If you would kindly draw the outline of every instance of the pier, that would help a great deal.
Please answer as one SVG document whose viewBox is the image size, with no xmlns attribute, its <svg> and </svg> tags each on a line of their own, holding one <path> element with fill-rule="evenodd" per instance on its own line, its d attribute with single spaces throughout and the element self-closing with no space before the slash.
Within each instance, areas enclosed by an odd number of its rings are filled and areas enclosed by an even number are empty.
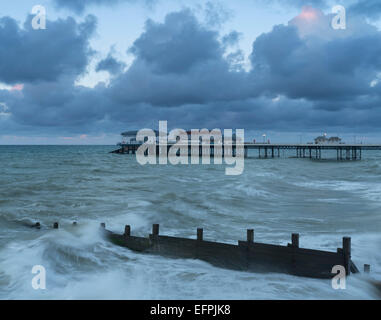
<svg viewBox="0 0 381 320">
<path fill-rule="evenodd" d="M 320 160 L 325 159 L 322 156 L 322 151 L 334 151 L 334 158 L 339 161 L 350 161 L 361 160 L 363 157 L 363 151 L 377 151 L 381 150 L 381 145 L 363 144 L 285 144 L 255 143 L 245 142 L 243 144 L 244 156 L 246 159 L 249 155 L 249 150 L 255 150 L 254 154 L 249 157 L 255 157 L 262 159 L 279 158 L 282 156 L 283 151 L 289 151 L 294 152 L 293 158 L 306 158 Z M 119 149 L 110 152 L 110 153 L 125 154 L 134 154 L 143 143 L 131 143 L 127 144 L 121 144 Z M 227 155 L 224 145 L 218 146 L 210 144 L 207 149 L 211 157 L 218 154 L 217 152 L 220 151 L 222 156 Z M 237 145 L 233 144 L 231 148 L 229 148 L 232 156 L 236 156 Z M 156 153 L 159 154 L 162 146 L 156 145 Z M 168 151 L 175 143 L 168 143 L 166 146 Z M 201 144 L 198 148 L 200 156 L 202 155 L 203 149 Z M 192 146 L 188 144 L 188 153 L 190 156 Z"/>
<path fill-rule="evenodd" d="M 233 270 L 263 273 L 273 272 L 305 277 L 324 279 L 331 279 L 338 274 L 332 272 L 333 266 L 342 266 L 345 270 L 347 276 L 353 273 L 358 273 L 359 271 L 351 258 L 351 238 L 345 236 L 342 240 L 342 248 L 338 248 L 335 252 L 308 249 L 300 247 L 299 234 L 291 234 L 291 242 L 283 246 L 256 242 L 253 229 L 247 229 L 246 240 L 238 241 L 238 245 L 208 241 L 204 239 L 204 229 L 198 228 L 195 239 L 182 238 L 160 235 L 158 223 L 153 225 L 151 234 L 146 238 L 132 235 L 131 226 L 126 224 L 123 234 L 117 234 L 106 229 L 106 225 L 102 222 L 101 229 L 104 235 L 115 244 L 138 252 L 164 256 L 169 258 L 198 259 L 219 267 Z M 369 272 L 370 266 L 364 265 L 365 272 Z"/>
</svg>

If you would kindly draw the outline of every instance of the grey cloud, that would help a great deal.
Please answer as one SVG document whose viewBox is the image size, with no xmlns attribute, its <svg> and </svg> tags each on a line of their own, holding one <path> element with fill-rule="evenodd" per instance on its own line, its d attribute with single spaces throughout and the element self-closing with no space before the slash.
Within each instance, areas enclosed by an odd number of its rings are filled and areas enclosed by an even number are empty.
<svg viewBox="0 0 381 320">
<path fill-rule="evenodd" d="M 223 36 L 222 39 L 222 43 L 224 46 L 225 47 L 234 46 L 238 44 L 240 39 L 241 39 L 242 35 L 242 34 L 234 30 L 235 31 L 232 31 L 228 34 Z"/>
<path fill-rule="evenodd" d="M 275 94 L 283 94 L 291 98 L 304 98 L 312 100 L 323 100 L 329 98 L 333 101 L 361 95 L 377 94 L 376 89 L 371 87 L 370 83 L 377 78 L 381 68 L 381 33 L 374 28 L 357 20 L 358 25 L 351 27 L 358 31 L 350 30 L 341 33 L 331 29 L 322 37 L 313 32 L 300 37 L 297 26 L 293 24 L 276 26 L 271 32 L 260 36 L 254 41 L 251 59 L 253 67 L 253 75 L 263 91 Z M 330 25 L 325 16 L 320 22 Z"/>
<path fill-rule="evenodd" d="M 362 22 L 358 22 L 346 31 L 339 34 L 324 28 L 317 31 L 309 28 L 301 35 L 300 30 L 305 22 L 295 21 L 286 26 L 276 26 L 273 30 L 258 37 L 253 46 L 253 52 L 250 58 L 253 68 L 248 72 L 238 68 L 232 70 L 231 61 L 240 61 L 239 51 L 225 59 L 225 46 L 224 36 L 199 23 L 190 11 L 185 10 L 167 15 L 163 23 L 148 21 L 145 32 L 134 42 L 131 52 L 136 56 L 130 67 L 113 78 L 108 86 L 101 84 L 92 89 L 74 85 L 75 75 L 63 72 L 56 80 L 43 80 L 26 84 L 22 92 L 0 91 L 0 99 L 6 102 L 12 113 L 11 122 L 31 127 L 31 131 L 49 128 L 54 132 L 64 130 L 87 132 L 131 128 L 154 127 L 158 120 L 168 120 L 170 125 L 187 128 L 214 127 L 288 131 L 293 130 L 311 130 L 320 131 L 324 128 L 339 128 L 343 131 L 362 130 L 378 130 L 381 113 L 381 84 L 377 81 L 381 66 L 380 57 L 380 31 Z M 100 70 L 105 70 L 116 61 L 104 62 L 98 66 Z"/>
<path fill-rule="evenodd" d="M 175 107 L 184 104 L 197 104 L 215 101 L 232 100 L 248 95 L 251 90 L 247 72 L 232 72 L 229 64 L 223 56 L 224 52 L 223 45 L 218 40 L 218 33 L 207 29 L 199 24 L 194 15 L 188 9 L 179 12 L 168 14 L 163 24 L 150 21 L 147 23 L 145 32 L 135 41 L 133 46 L 130 50 L 135 56 L 134 62 L 126 73 L 122 75 L 111 84 L 110 91 L 114 98 L 123 103 L 129 104 L 142 102 L 158 106 L 171 106 Z"/>
<path fill-rule="evenodd" d="M 139 59 L 151 66 L 152 70 L 158 73 L 184 73 L 198 63 L 202 63 L 209 60 L 217 60 L 221 55 L 222 51 L 219 43 L 217 39 L 219 33 L 207 29 L 201 26 L 189 9 L 184 11 L 168 14 L 165 19 L 164 23 L 156 23 L 151 20 L 147 20 L 145 31 L 134 43 L 130 50 Z"/>
<path fill-rule="evenodd" d="M 56 82 L 41 82 L 37 84 L 29 84 L 25 85 L 23 94 L 13 93 L 8 97 L 6 102 L 12 114 L 1 126 L 0 132 L 7 135 L 18 132 L 11 132 L 12 128 L 20 128 L 16 130 L 27 130 L 32 134 L 50 133 L 59 135 L 64 133 L 73 134 L 110 132 L 118 131 L 123 128 L 116 120 L 110 121 L 108 114 L 110 112 L 109 107 L 117 108 L 121 107 L 112 103 L 104 92 L 104 85 L 99 85 L 93 89 L 77 86 L 73 86 L 73 79 L 62 79 Z"/>
<path fill-rule="evenodd" d="M 113 54 L 108 54 L 108 56 L 97 64 L 96 69 L 97 72 L 102 71 L 106 71 L 110 73 L 112 75 L 116 75 L 123 71 L 123 70 L 126 66 L 126 64 L 118 60 L 111 55 Z"/>
<path fill-rule="evenodd" d="M 7 17 L 0 18 L 0 81 L 7 83 L 26 82 L 30 82 L 42 80 L 47 80 L 52 81 L 57 80 L 60 75 L 69 73 L 78 74 L 83 72 L 88 64 L 92 51 L 89 46 L 89 40 L 96 26 L 96 20 L 94 16 L 87 16 L 85 22 L 78 24 L 72 17 L 65 20 L 47 21 L 47 29 L 43 30 L 34 30 L 31 25 L 32 16 L 29 16 L 24 24 L 24 28 L 20 28 L 14 19 Z"/>
<path fill-rule="evenodd" d="M 371 19 L 377 19 L 380 17 L 381 13 L 381 2 L 378 0 L 358 0 L 358 2 L 357 2 L 351 6 L 350 6 L 348 11 L 349 13 L 353 13 L 364 16 Z"/>
</svg>

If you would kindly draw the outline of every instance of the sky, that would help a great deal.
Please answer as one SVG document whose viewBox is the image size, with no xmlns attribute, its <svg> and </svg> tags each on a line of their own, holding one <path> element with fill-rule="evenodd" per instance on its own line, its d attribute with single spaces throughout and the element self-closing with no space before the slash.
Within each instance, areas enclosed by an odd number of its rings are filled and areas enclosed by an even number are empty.
<svg viewBox="0 0 381 320">
<path fill-rule="evenodd" d="M 157 129 L 159 120 L 168 120 L 168 128 L 199 129 L 245 129 L 246 140 L 261 139 L 264 132 L 272 142 L 308 142 L 321 133 L 342 137 L 345 142 L 381 143 L 381 0 L 194 0 L 30 0 L 6 1 L 0 2 L 0 144 L 116 144 L 122 131 L 146 128 Z M 32 14 L 32 7 L 42 5 L 46 11 L 46 29 L 33 29 L 36 13 Z M 331 9 L 341 4 L 346 10 L 345 29 L 331 27 L 336 15 Z"/>
</svg>

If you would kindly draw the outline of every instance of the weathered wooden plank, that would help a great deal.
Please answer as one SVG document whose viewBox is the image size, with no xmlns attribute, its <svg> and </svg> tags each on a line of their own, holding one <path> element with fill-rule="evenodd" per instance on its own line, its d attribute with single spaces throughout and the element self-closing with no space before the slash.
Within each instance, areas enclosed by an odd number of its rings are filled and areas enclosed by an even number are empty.
<svg viewBox="0 0 381 320">
<path fill-rule="evenodd" d="M 106 230 L 104 224 L 102 230 L 115 244 L 123 246 L 135 251 L 161 255 L 173 258 L 198 259 L 205 261 L 215 266 L 236 270 L 244 270 L 254 272 L 278 272 L 301 276 L 317 278 L 332 278 L 332 268 L 336 265 L 341 265 L 348 268 L 349 272 L 359 272 L 350 258 L 350 238 L 343 238 L 343 247 L 334 252 L 308 249 L 299 247 L 299 236 L 295 234 L 292 237 L 292 244 L 285 246 L 254 242 L 254 231 L 249 229 L 247 233 L 247 241 L 238 241 L 238 245 L 204 241 L 202 229 L 198 229 L 197 239 L 191 239 L 159 235 L 159 225 L 153 225 L 153 233 L 147 238 L 131 236 L 130 226 L 126 226 L 124 235 L 119 235 Z"/>
</svg>

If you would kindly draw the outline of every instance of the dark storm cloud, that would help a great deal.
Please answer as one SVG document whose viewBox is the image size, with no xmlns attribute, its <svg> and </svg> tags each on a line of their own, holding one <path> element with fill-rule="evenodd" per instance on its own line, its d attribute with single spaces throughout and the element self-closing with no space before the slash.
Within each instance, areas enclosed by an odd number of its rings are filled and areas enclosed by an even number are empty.
<svg viewBox="0 0 381 320">
<path fill-rule="evenodd" d="M 119 63 L 111 53 L 97 65 L 97 70 L 107 70 L 115 75 L 107 86 L 102 83 L 93 88 L 73 85 L 77 77 L 84 71 L 79 67 L 74 75 L 71 68 L 63 69 L 56 79 L 42 79 L 38 82 L 25 83 L 23 91 L 0 91 L 0 103 L 5 103 L 11 114 L 7 128 L 11 122 L 38 130 L 50 128 L 52 132 L 68 131 L 75 132 L 100 132 L 106 130 L 138 129 L 142 127 L 156 127 L 158 120 L 168 120 L 170 126 L 189 128 L 212 127 L 233 128 L 242 127 L 248 129 L 289 131 L 300 130 L 319 130 L 323 128 L 339 128 L 343 131 L 377 129 L 381 120 L 380 78 L 381 66 L 381 38 L 378 30 L 360 19 L 353 19 L 347 30 L 332 30 L 329 22 L 332 17 L 318 12 L 309 19 L 302 15 L 297 17 L 287 25 L 276 26 L 269 32 L 263 34 L 255 40 L 250 58 L 252 69 L 247 71 L 242 68 L 232 66 L 233 61 L 238 65 L 242 56 L 239 50 L 228 54 L 226 49 L 236 45 L 240 35 L 236 32 L 224 35 L 209 29 L 208 25 L 200 23 L 191 11 L 184 10 L 167 15 L 162 24 L 148 20 L 144 31 L 133 43 L 129 52 L 134 55 L 134 60 L 127 70 L 121 71 Z M 70 47 L 61 54 L 70 56 Z M 3 125 L 6 115 L 2 115 L 0 119 Z"/>
<path fill-rule="evenodd" d="M 243 126 L 247 128 L 265 128 L 269 126 L 287 131 L 293 128 L 314 128 L 342 126 L 350 130 L 357 126 L 370 127 L 375 125 L 381 114 L 380 86 L 377 79 L 381 70 L 381 34 L 377 29 L 360 19 L 353 19 L 347 30 L 333 30 L 330 25 L 332 17 L 315 10 L 312 21 L 302 14 L 286 25 L 275 26 L 273 30 L 258 37 L 254 43 L 251 56 L 252 70 L 248 72 L 242 71 L 232 71 L 228 56 L 224 57 L 225 43 L 234 44 L 239 35 L 234 32 L 218 41 L 218 34 L 202 27 L 188 10 L 169 15 L 163 24 L 149 22 L 144 33 L 135 42 L 132 51 L 136 58 L 130 69 L 112 83 L 110 90 L 112 97 L 122 105 L 135 105 L 143 103 L 151 116 L 159 120 L 158 114 L 169 120 L 195 126 Z M 372 122 L 366 119 L 370 112 L 373 116 Z M 186 41 L 180 38 L 185 35 Z"/>
<path fill-rule="evenodd" d="M 43 80 L 52 81 L 57 80 L 60 75 L 69 73 L 78 74 L 83 72 L 88 65 L 92 52 L 89 46 L 89 39 L 95 29 L 96 24 L 96 20 L 94 16 L 87 16 L 86 20 L 82 23 L 77 23 L 72 17 L 65 20 L 47 21 L 47 28 L 44 30 L 33 30 L 31 22 L 32 16 L 29 16 L 25 22 L 24 28 L 20 28 L 14 19 L 7 17 L 0 18 L 0 81 L 7 83 L 28 82 Z"/>
<path fill-rule="evenodd" d="M 255 40 L 251 57 L 253 68 L 253 73 L 263 91 L 275 94 L 282 94 L 292 98 L 305 98 L 311 100 L 324 100 L 329 98 L 334 101 L 362 95 L 376 94 L 376 88 L 370 86 L 371 82 L 378 77 L 381 67 L 381 34 L 376 28 L 366 24 L 362 21 L 352 21 L 352 26 L 346 30 L 338 31 L 329 27 L 330 18 L 317 13 L 317 18 L 316 30 L 311 22 L 300 19 L 296 19 L 286 26 L 282 25 L 276 26 L 271 32 L 261 35 Z"/>
<path fill-rule="evenodd" d="M 97 72 L 102 71 L 106 71 L 110 73 L 110 75 L 116 75 L 123 71 L 126 65 L 123 62 L 119 61 L 110 54 L 106 57 L 106 58 L 102 60 L 97 64 L 96 69 Z"/>
<path fill-rule="evenodd" d="M 141 102 L 159 106 L 178 106 L 184 104 L 195 104 L 225 100 L 239 99 L 248 94 L 250 84 L 246 72 L 231 72 L 228 63 L 223 56 L 224 52 L 223 45 L 218 40 L 218 33 L 207 29 L 199 24 L 194 15 L 188 9 L 179 12 L 168 14 L 163 23 L 147 22 L 145 31 L 134 43 L 130 50 L 135 56 L 134 62 L 127 72 L 113 82 L 110 90 L 115 98 L 122 103 L 128 104 Z"/>
<path fill-rule="evenodd" d="M 23 92 L 12 92 L 6 101 L 12 112 L 12 119 L 22 124 L 37 126 L 58 127 L 79 127 L 88 124 L 92 124 L 97 121 L 103 119 L 106 111 L 105 109 L 109 102 L 104 92 L 104 85 L 99 85 L 93 89 L 73 85 L 74 81 L 73 77 L 62 77 L 58 81 L 52 82 L 41 82 L 34 84 L 25 84 Z"/>
<path fill-rule="evenodd" d="M 156 73 L 185 73 L 194 66 L 202 62 L 215 60 L 220 58 L 222 53 L 219 41 L 217 39 L 218 33 L 207 29 L 201 26 L 189 9 L 181 12 L 173 13 L 167 15 L 164 23 L 156 23 L 151 20 L 146 21 L 145 31 L 134 43 L 130 51 L 140 60 L 148 64 Z"/>
</svg>

